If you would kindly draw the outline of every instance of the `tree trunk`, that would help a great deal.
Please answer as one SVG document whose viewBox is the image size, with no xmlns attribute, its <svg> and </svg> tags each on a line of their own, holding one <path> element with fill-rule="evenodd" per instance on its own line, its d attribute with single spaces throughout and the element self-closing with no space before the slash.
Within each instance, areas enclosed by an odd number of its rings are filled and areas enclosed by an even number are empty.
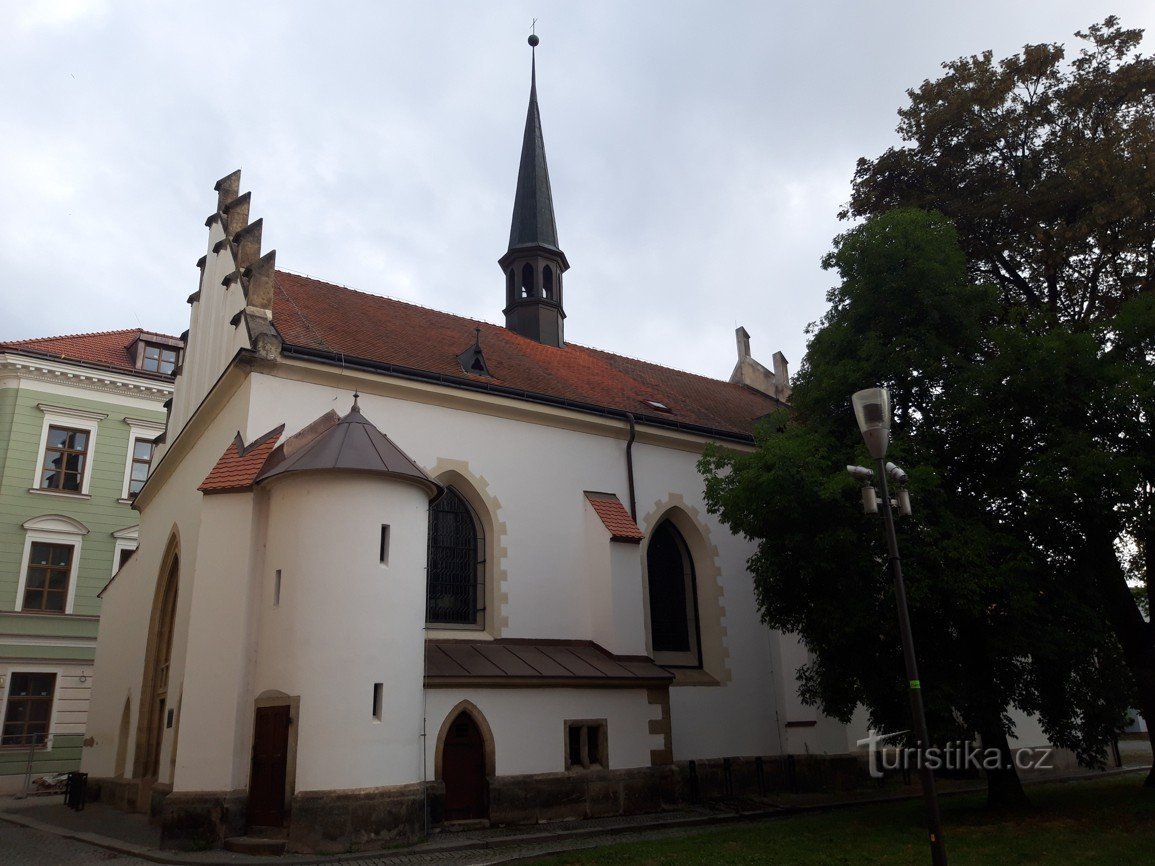
<svg viewBox="0 0 1155 866">
<path fill-rule="evenodd" d="M 998 716 L 986 723 L 981 725 L 978 732 L 981 740 L 983 758 L 985 762 L 992 749 L 998 751 L 998 768 L 991 768 L 986 762 L 984 766 L 987 782 L 987 804 L 989 809 L 1002 810 L 1025 807 L 1030 804 L 1018 775 L 1006 733 Z"/>
<path fill-rule="evenodd" d="M 1155 723 L 1155 630 L 1150 622 L 1144 619 L 1128 586 L 1125 574 L 1116 554 L 1112 537 L 1108 533 L 1091 530 L 1088 534 L 1089 577 L 1099 589 L 1099 599 L 1123 650 L 1124 658 L 1134 680 L 1138 707 L 1149 727 Z M 1155 741 L 1152 741 L 1153 763 L 1144 783 L 1144 787 L 1155 788 Z"/>
</svg>

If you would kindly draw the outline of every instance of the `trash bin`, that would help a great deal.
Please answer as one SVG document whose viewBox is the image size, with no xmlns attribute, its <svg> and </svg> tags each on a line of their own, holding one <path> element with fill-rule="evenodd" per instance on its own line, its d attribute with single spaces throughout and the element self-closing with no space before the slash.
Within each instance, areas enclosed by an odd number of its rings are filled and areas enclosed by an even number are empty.
<svg viewBox="0 0 1155 866">
<path fill-rule="evenodd" d="M 65 790 L 65 805 L 74 810 L 79 811 L 84 809 L 86 798 L 88 774 L 83 772 L 68 772 Z"/>
</svg>

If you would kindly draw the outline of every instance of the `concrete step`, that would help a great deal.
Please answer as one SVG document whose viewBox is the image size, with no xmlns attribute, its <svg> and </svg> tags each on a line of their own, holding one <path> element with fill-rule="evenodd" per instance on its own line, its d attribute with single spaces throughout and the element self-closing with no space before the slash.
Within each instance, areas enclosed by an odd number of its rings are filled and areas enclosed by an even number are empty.
<svg viewBox="0 0 1155 866">
<path fill-rule="evenodd" d="M 288 842 L 283 838 L 272 838 L 265 836 L 250 835 L 241 837 L 229 837 L 224 840 L 223 849 L 237 853 L 262 856 L 279 856 L 285 853 Z"/>
</svg>

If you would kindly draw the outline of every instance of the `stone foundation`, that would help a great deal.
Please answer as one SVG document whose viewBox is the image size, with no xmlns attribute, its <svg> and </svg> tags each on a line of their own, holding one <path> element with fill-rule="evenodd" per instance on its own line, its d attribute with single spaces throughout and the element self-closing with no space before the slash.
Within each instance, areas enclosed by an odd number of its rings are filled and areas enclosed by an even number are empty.
<svg viewBox="0 0 1155 866">
<path fill-rule="evenodd" d="M 394 843 L 414 842 L 423 837 L 425 828 L 424 812 L 425 800 L 424 787 L 420 783 L 409 785 L 341 791 L 316 791 L 300 793 L 293 797 L 287 850 L 298 853 L 337 853 L 358 850 L 370 850 Z"/>
<path fill-rule="evenodd" d="M 656 812 L 685 804 L 751 797 L 785 791 L 841 791 L 855 789 L 869 780 L 864 756 L 844 755 L 714 759 L 618 770 L 590 770 L 490 778 L 488 787 L 489 821 L 496 825 L 529 824 L 552 820 L 580 819 Z M 440 781 L 378 788 L 300 792 L 292 798 L 288 823 L 288 851 L 295 853 L 338 853 L 372 849 L 418 841 L 424 836 L 426 807 L 432 827 L 441 823 L 444 809 L 444 785 Z M 197 850 L 220 847 L 226 837 L 246 834 L 246 791 L 168 793 L 164 786 L 154 786 L 148 804 L 140 803 L 140 780 L 100 779 L 93 781 L 94 796 L 115 807 L 141 812 L 146 804 L 161 825 L 164 849 Z"/>
<path fill-rule="evenodd" d="M 244 835 L 246 828 L 246 811 L 247 795 L 245 791 L 225 792 L 173 792 L 165 796 L 160 806 L 161 848 L 187 851 L 208 849 L 220 847 L 226 837 Z"/>
<path fill-rule="evenodd" d="M 592 818 L 659 811 L 678 802 L 680 786 L 677 769 L 672 765 L 622 770 L 594 770 L 563 773 L 496 777 L 489 782 L 489 818 L 493 824 L 524 824 L 552 820 Z"/>
</svg>

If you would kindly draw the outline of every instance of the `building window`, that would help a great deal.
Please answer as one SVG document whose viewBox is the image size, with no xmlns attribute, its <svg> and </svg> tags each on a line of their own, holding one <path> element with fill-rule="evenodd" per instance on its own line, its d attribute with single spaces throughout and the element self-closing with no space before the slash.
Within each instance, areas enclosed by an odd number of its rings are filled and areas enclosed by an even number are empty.
<svg viewBox="0 0 1155 866">
<path fill-rule="evenodd" d="M 74 550 L 72 545 L 39 542 L 32 542 L 23 595 L 22 610 L 64 613 L 67 608 Z"/>
<path fill-rule="evenodd" d="M 130 460 L 128 490 L 129 497 L 134 497 L 143 486 L 148 476 L 154 446 L 154 442 L 144 439 L 135 439 L 132 443 L 132 450 Z"/>
<path fill-rule="evenodd" d="M 607 753 L 607 728 L 605 719 L 597 720 L 569 720 L 565 722 L 566 770 L 598 768 L 608 768 Z"/>
<path fill-rule="evenodd" d="M 164 431 L 164 423 L 143 419 L 126 417 L 122 420 L 129 427 L 127 452 L 121 496 L 121 500 L 126 504 L 130 503 L 143 487 L 149 475 L 155 452 L 155 441 Z"/>
<path fill-rule="evenodd" d="M 167 375 L 172 375 L 177 365 L 178 349 L 145 342 L 141 365 L 141 369 L 146 371 L 159 373 Z"/>
<path fill-rule="evenodd" d="M 449 486 L 441 498 L 430 507 L 430 521 L 427 590 L 427 622 L 452 625 L 481 625 L 482 612 L 478 599 L 483 598 L 484 563 L 481 554 L 484 547 L 480 525 L 472 509 L 453 488 Z"/>
<path fill-rule="evenodd" d="M 16 597 L 10 610 L 59 614 L 73 612 L 82 539 L 89 531 L 84 524 L 63 515 L 53 514 L 31 518 L 20 525 L 25 531 L 24 550 L 20 565 Z"/>
<path fill-rule="evenodd" d="M 37 404 L 44 415 L 44 419 L 35 472 L 31 492 L 59 495 L 87 495 L 91 476 L 99 421 L 108 418 L 107 414 L 90 412 L 69 407 Z"/>
<path fill-rule="evenodd" d="M 79 493 L 83 491 L 90 436 L 90 431 L 49 425 L 39 485 L 40 489 L 55 490 Z"/>
<path fill-rule="evenodd" d="M 49 730 L 56 677 L 56 673 L 11 673 L 0 746 L 46 746 Z"/>
<path fill-rule="evenodd" d="M 684 538 L 671 521 L 665 520 L 654 530 L 647 552 L 647 567 L 652 657 L 660 664 L 677 667 L 700 667 L 700 660 L 695 578 L 693 561 Z"/>
</svg>

